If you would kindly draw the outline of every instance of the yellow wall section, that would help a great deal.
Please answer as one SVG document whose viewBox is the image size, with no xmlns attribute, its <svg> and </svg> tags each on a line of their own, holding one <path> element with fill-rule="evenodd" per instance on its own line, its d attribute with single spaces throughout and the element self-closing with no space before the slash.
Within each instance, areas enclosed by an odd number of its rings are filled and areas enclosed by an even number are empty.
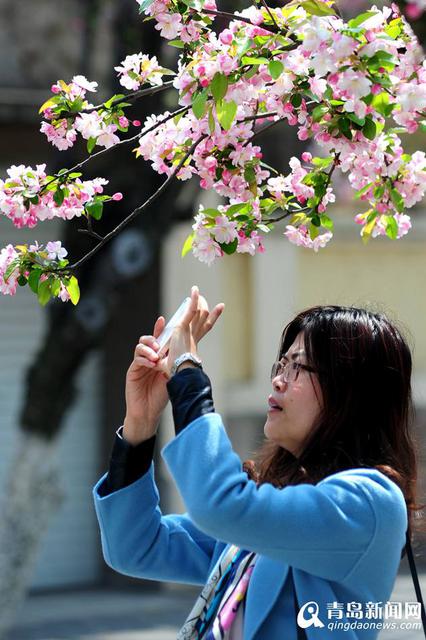
<svg viewBox="0 0 426 640">
<path fill-rule="evenodd" d="M 414 351 L 415 369 L 426 370 L 426 242 L 411 242 L 405 238 L 398 241 L 375 239 L 365 247 L 361 242 L 332 244 L 316 253 L 302 248 L 298 253 L 298 266 L 297 309 L 317 304 L 339 304 L 359 306 L 366 306 L 383 312 L 397 320 Z"/>
<path fill-rule="evenodd" d="M 225 255 L 226 267 L 223 271 L 223 289 L 224 295 L 223 299 L 226 305 L 226 310 L 222 319 L 224 323 L 224 358 L 226 374 L 226 380 L 230 382 L 246 380 L 252 376 L 254 363 L 253 356 L 253 351 L 250 346 L 253 342 L 252 284 L 251 269 L 251 263 L 252 257 L 247 254 L 234 254 L 229 258 Z"/>
</svg>

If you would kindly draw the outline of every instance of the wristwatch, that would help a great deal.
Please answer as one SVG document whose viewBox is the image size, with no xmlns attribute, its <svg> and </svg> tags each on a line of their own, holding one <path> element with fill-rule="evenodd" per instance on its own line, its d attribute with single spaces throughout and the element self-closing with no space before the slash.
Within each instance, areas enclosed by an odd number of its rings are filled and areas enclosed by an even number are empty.
<svg viewBox="0 0 426 640">
<path fill-rule="evenodd" d="M 202 361 L 198 357 L 193 354 L 189 352 L 186 352 L 177 357 L 171 369 L 170 375 L 172 376 L 176 373 L 179 366 L 184 362 L 189 361 L 193 363 L 202 370 Z"/>
</svg>

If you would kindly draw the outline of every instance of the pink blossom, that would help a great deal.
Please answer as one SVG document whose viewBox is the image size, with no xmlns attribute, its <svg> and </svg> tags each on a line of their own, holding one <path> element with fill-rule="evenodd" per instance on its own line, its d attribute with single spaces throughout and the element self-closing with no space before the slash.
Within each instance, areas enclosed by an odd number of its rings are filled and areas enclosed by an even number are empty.
<svg viewBox="0 0 426 640">
<path fill-rule="evenodd" d="M 339 88 L 347 93 L 349 97 L 360 98 L 369 94 L 370 93 L 371 81 L 360 72 L 352 70 L 348 70 L 341 73 L 338 83 Z"/>
<path fill-rule="evenodd" d="M 166 13 L 162 13 L 156 16 L 158 23 L 155 28 L 160 31 L 160 35 L 167 39 L 172 39 L 176 38 L 179 34 L 182 28 L 181 16 L 177 13 L 170 14 Z"/>
<path fill-rule="evenodd" d="M 225 29 L 220 33 L 219 38 L 222 44 L 228 45 L 232 43 L 233 39 L 233 34 L 229 29 Z"/>
<path fill-rule="evenodd" d="M 39 130 L 46 135 L 49 142 L 50 142 L 57 148 L 62 151 L 72 147 L 76 139 L 76 131 L 72 128 L 68 129 L 66 120 L 62 120 L 56 126 L 43 121 Z"/>
<path fill-rule="evenodd" d="M 97 90 L 98 83 L 96 82 L 91 82 L 86 79 L 85 76 L 81 75 L 73 76 L 72 83 L 77 85 L 86 91 L 92 92 L 96 92 Z"/>
<path fill-rule="evenodd" d="M 109 148 L 120 142 L 119 137 L 114 133 L 118 128 L 114 125 L 103 126 L 101 133 L 97 139 L 97 144 L 106 148 Z"/>
<path fill-rule="evenodd" d="M 63 283 L 61 283 L 61 286 L 60 291 L 58 295 L 58 297 L 62 302 L 66 302 L 70 300 L 72 298 L 71 297 Z"/>
<path fill-rule="evenodd" d="M 418 4 L 412 3 L 408 3 L 405 8 L 405 14 L 406 14 L 408 18 L 415 20 L 419 19 L 422 15 L 424 11 Z"/>
<path fill-rule="evenodd" d="M 120 65 L 115 67 L 119 77 L 121 85 L 130 90 L 136 90 L 141 86 L 147 82 L 152 85 L 163 85 L 162 75 L 164 71 L 158 63 L 156 56 L 150 57 L 142 53 L 127 55 Z"/>
<path fill-rule="evenodd" d="M 0 292 L 5 295 L 15 295 L 17 287 L 17 280 L 19 276 L 19 270 L 18 266 L 14 269 L 6 281 L 5 278 L 5 273 L 13 261 L 19 258 L 19 255 L 11 243 L 0 251 Z"/>
<path fill-rule="evenodd" d="M 115 201 L 121 201 L 123 198 L 123 194 L 121 192 L 117 192 L 113 194 L 112 199 Z"/>
<path fill-rule="evenodd" d="M 247 236 L 243 230 L 238 233 L 238 238 L 237 253 L 248 253 L 253 256 L 257 253 L 264 253 L 264 247 L 261 241 L 261 237 L 257 231 L 253 231 Z"/>
<path fill-rule="evenodd" d="M 212 230 L 216 241 L 221 244 L 224 243 L 228 244 L 234 240 L 237 236 L 237 223 L 231 220 L 225 215 L 215 217 L 215 225 Z"/>
<path fill-rule="evenodd" d="M 48 253 L 48 260 L 63 260 L 68 254 L 67 249 L 63 248 L 60 241 L 52 242 L 53 241 L 46 243 L 46 250 Z"/>
</svg>

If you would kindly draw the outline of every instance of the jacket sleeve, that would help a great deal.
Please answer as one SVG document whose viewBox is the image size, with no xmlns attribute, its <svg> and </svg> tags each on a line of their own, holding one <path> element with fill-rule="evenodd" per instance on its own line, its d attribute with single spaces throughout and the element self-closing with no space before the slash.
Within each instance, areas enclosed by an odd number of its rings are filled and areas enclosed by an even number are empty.
<svg viewBox="0 0 426 640">
<path fill-rule="evenodd" d="M 268 483 L 258 486 L 244 472 L 239 458 L 232 448 L 219 414 L 210 414 L 198 418 L 163 448 L 162 454 L 182 496 L 191 519 L 206 534 L 285 563 L 326 579 L 343 581 L 374 542 L 378 517 L 374 496 L 378 497 L 381 508 L 389 517 L 389 523 L 396 521 L 394 531 L 400 536 L 402 548 L 406 523 L 405 506 L 402 493 L 396 485 L 375 470 L 354 469 L 329 476 L 316 485 L 302 484 L 278 489 Z M 376 478 L 383 478 L 383 483 L 365 475 L 366 471 L 374 473 Z"/>
<path fill-rule="evenodd" d="M 116 571 L 131 576 L 161 581 L 167 581 L 191 584 L 204 584 L 209 574 L 210 566 L 215 550 L 216 540 L 196 527 L 187 514 L 177 515 L 163 515 L 159 506 L 159 496 L 153 475 L 153 463 L 148 472 L 131 484 L 110 494 L 103 495 L 102 486 L 107 477 L 106 473 L 94 487 L 93 494 L 96 512 L 100 528 L 103 554 L 107 564 Z"/>
</svg>

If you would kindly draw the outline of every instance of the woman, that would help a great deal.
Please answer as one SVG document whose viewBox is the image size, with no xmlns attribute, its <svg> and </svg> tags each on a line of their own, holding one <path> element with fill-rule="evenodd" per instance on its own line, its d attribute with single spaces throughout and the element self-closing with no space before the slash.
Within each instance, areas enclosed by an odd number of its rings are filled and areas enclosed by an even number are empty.
<svg viewBox="0 0 426 640">
<path fill-rule="evenodd" d="M 164 326 L 164 318 L 158 318 L 152 336 L 141 337 L 126 379 L 127 412 L 123 427 L 118 430 L 109 471 L 95 486 L 94 497 L 106 563 L 119 572 L 148 579 L 205 585 L 177 639 L 282 640 L 340 638 L 377 638 L 384 606 L 391 595 L 405 542 L 406 530 L 415 510 L 416 458 L 411 432 L 411 352 L 398 330 L 382 315 L 359 309 L 334 306 L 314 307 L 299 314 L 283 331 L 277 360 L 272 370 L 272 389 L 264 432 L 267 440 L 256 461 L 247 461 L 243 466 L 232 448 L 219 415 L 214 411 L 210 382 L 197 357 L 197 344 L 221 315 L 224 305 L 217 305 L 210 314 L 196 287 L 192 287 L 190 309 L 172 337 L 167 358 L 159 356 L 156 340 Z M 152 458 L 157 424 L 170 396 L 177 436 L 161 451 L 185 503 L 187 514 L 163 516 L 158 506 L 159 498 L 153 475 Z"/>
</svg>

